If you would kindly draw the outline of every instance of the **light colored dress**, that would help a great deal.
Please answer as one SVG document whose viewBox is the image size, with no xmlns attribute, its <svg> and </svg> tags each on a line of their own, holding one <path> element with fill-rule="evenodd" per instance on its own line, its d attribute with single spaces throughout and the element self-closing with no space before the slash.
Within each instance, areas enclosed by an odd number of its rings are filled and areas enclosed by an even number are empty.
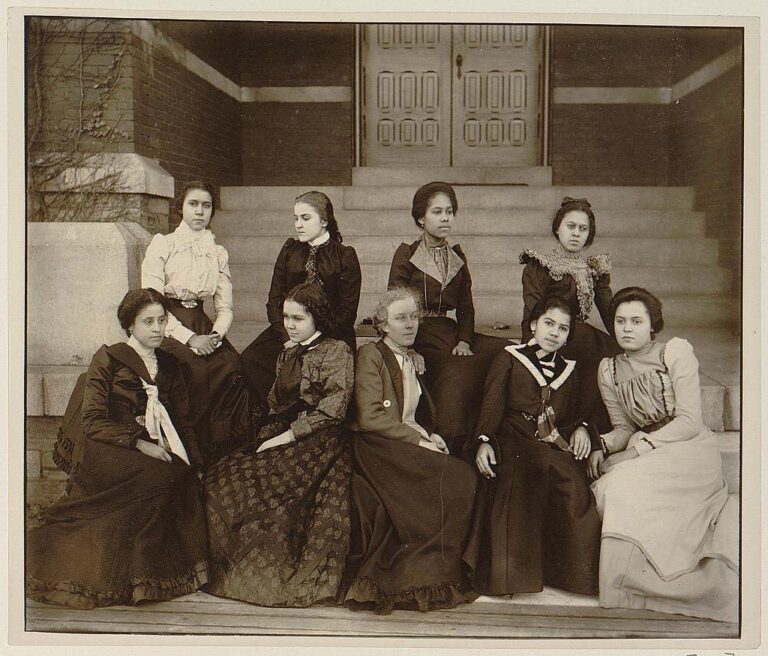
<svg viewBox="0 0 768 656">
<path fill-rule="evenodd" d="M 610 454 L 634 447 L 640 456 L 618 465 L 591 485 L 603 523 L 600 562 L 600 606 L 640 608 L 733 622 L 738 621 L 739 576 L 738 571 L 739 510 L 737 497 L 729 497 L 715 435 L 702 424 L 698 362 L 688 341 L 674 337 L 666 344 L 653 342 L 638 352 L 602 359 L 597 377 L 614 430 L 602 436 Z M 657 428 L 649 433 L 640 429 L 649 426 Z"/>
</svg>

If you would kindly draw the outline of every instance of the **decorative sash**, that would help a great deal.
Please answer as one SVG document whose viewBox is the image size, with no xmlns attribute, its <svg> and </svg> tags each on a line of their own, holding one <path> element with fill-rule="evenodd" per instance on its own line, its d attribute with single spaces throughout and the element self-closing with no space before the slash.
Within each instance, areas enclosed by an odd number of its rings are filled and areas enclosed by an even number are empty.
<svg viewBox="0 0 768 656">
<path fill-rule="evenodd" d="M 157 386 L 149 384 L 142 377 L 141 381 L 147 396 L 147 404 L 145 416 L 145 427 L 151 438 L 156 441 L 167 450 L 176 455 L 189 465 L 190 463 L 186 450 L 175 428 L 165 407 L 159 399 Z"/>
</svg>

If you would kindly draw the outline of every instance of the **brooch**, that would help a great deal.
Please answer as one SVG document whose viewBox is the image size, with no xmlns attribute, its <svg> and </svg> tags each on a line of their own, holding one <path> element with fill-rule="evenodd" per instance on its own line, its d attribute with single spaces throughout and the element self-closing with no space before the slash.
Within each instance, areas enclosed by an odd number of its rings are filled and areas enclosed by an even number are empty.
<svg viewBox="0 0 768 656">
<path fill-rule="evenodd" d="M 181 305 L 186 308 L 189 309 L 195 308 L 198 304 L 198 302 L 195 298 L 191 300 L 183 300 L 181 301 Z"/>
<path fill-rule="evenodd" d="M 383 405 L 386 409 L 387 408 L 391 407 L 391 401 L 387 399 L 383 401 Z"/>
<path fill-rule="evenodd" d="M 140 415 L 135 417 L 135 419 L 136 423 L 143 427 L 147 426 L 146 425 L 145 415 Z"/>
</svg>

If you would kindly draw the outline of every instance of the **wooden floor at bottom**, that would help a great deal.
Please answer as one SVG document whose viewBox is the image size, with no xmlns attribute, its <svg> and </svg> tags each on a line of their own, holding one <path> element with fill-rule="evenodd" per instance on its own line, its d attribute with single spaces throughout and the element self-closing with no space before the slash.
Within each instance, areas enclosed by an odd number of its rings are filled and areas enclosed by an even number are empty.
<svg viewBox="0 0 768 656">
<path fill-rule="evenodd" d="M 473 603 L 449 610 L 424 613 L 412 611 L 396 611 L 387 616 L 335 607 L 289 608 L 268 608 L 216 597 L 200 592 L 171 601 L 80 611 L 27 600 L 26 629 L 37 632 L 97 633 L 252 635 L 305 635 L 328 636 L 467 638 L 693 638 L 738 637 L 738 625 L 641 610 L 606 609 L 599 607 L 596 598 L 546 589 L 541 593 L 516 595 L 512 597 L 482 597 Z"/>
</svg>

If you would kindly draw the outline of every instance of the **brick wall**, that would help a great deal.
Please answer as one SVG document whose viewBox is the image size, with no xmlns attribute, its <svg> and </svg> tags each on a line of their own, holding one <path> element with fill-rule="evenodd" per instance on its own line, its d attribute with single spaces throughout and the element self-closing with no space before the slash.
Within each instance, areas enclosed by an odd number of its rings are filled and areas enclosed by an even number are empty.
<svg viewBox="0 0 768 656">
<path fill-rule="evenodd" d="M 152 46 L 134 36 L 132 42 L 134 69 L 135 133 L 136 152 L 156 160 L 174 177 L 177 190 L 191 179 L 203 179 L 217 187 L 223 185 L 237 185 L 241 183 L 240 143 L 241 139 L 240 103 L 175 62 L 163 49 Z"/>
<path fill-rule="evenodd" d="M 742 194 L 742 147 L 743 91 L 741 71 L 734 69 L 680 100 L 671 111 L 670 183 L 674 185 L 692 185 L 696 187 L 696 208 L 706 212 L 707 235 L 721 240 L 721 261 L 738 271 L 740 252 L 739 242 L 742 218 L 741 198 Z"/>
</svg>

